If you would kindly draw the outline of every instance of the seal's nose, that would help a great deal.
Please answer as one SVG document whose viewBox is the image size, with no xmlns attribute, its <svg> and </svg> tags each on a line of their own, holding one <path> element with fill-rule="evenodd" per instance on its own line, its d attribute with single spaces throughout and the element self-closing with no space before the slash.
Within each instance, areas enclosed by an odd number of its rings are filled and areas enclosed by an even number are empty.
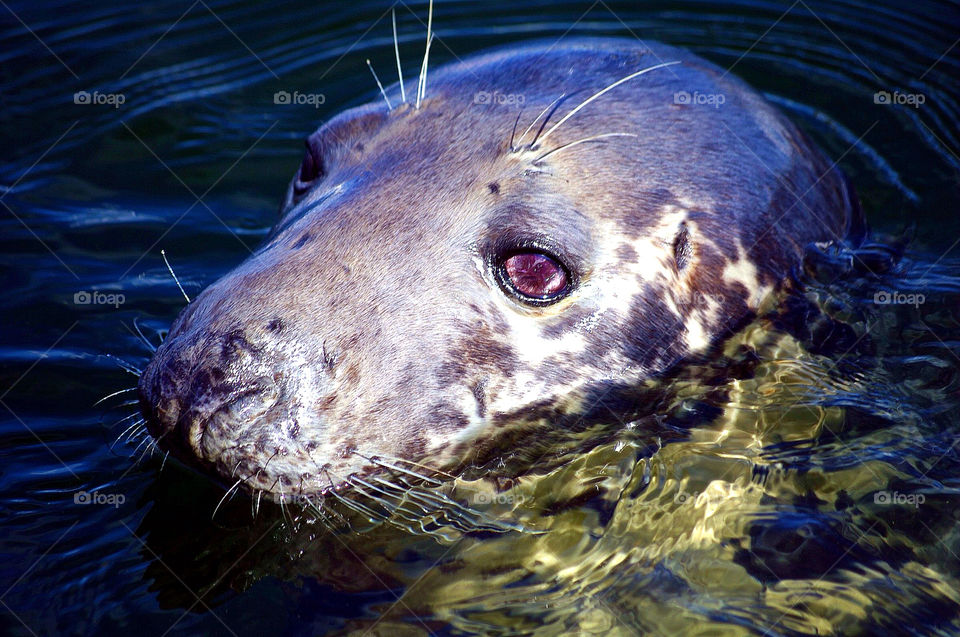
<svg viewBox="0 0 960 637">
<path fill-rule="evenodd" d="M 204 438 L 212 424 L 235 423 L 248 423 L 263 415 L 276 401 L 284 383 L 284 373 L 273 370 L 271 362 L 264 359 L 263 348 L 256 345 L 241 327 L 225 333 L 200 333 L 192 331 L 169 336 L 145 369 L 138 384 L 140 405 L 149 433 L 163 445 L 183 456 L 204 459 Z"/>
</svg>

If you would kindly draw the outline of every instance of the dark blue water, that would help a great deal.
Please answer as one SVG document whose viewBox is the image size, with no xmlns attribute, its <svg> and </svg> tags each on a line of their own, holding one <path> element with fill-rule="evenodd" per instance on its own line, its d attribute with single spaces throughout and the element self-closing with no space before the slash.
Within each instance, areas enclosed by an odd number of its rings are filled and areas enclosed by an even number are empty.
<svg viewBox="0 0 960 637">
<path fill-rule="evenodd" d="M 135 410 L 126 392 L 94 407 L 100 397 L 135 385 L 135 374 L 184 302 L 159 254 L 164 249 L 191 297 L 247 256 L 273 224 L 282 192 L 301 159 L 303 138 L 336 112 L 377 96 L 366 58 L 386 77 L 394 64 L 388 2 L 262 4 L 200 1 L 132 3 L 11 2 L 0 7 L 0 278 L 0 556 L 0 625 L 6 634 L 323 634 L 328 632 L 386 634 L 615 634 L 693 632 L 799 633 L 885 630 L 918 634 L 959 631 L 960 535 L 957 530 L 960 422 L 960 11 L 956 3 L 756 2 L 438 2 L 431 64 L 456 60 L 491 45 L 531 38 L 589 34 L 643 37 L 687 47 L 751 82 L 806 129 L 853 180 L 878 244 L 856 259 L 839 249 L 812 256 L 807 273 L 808 297 L 869 339 L 870 349 L 829 347 L 822 358 L 803 353 L 814 343 L 765 345 L 771 365 L 722 408 L 729 417 L 693 422 L 693 434 L 652 454 L 646 444 L 608 449 L 599 464 L 622 467 L 623 492 L 606 505 L 582 498 L 553 517 L 531 514 L 531 525 L 550 531 L 535 541 L 470 538 L 461 545 L 413 535 L 330 539 L 323 527 L 270 510 L 252 518 L 249 501 L 233 500 L 210 518 L 224 491 L 158 456 L 145 458 L 142 438 L 116 442 Z M 422 55 L 427 6 L 397 3 L 401 56 L 411 77 Z M 321 93 L 323 105 L 277 105 L 276 91 Z M 879 292 L 923 295 L 923 304 L 883 305 L 873 300 Z M 689 491 L 690 509 L 673 518 L 654 502 L 685 503 Z M 799 393 L 811 414 L 786 414 Z M 872 256 L 885 267 L 869 272 L 854 266 Z M 552 485 L 576 482 L 558 473 Z"/>
</svg>

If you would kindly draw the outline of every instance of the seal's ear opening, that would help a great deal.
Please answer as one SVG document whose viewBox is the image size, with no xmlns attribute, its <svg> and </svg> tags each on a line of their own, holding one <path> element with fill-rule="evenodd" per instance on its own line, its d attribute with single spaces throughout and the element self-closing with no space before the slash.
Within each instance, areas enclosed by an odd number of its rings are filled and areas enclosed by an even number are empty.
<svg viewBox="0 0 960 637">
<path fill-rule="evenodd" d="M 320 131 L 316 131 L 305 140 L 306 150 L 297 172 L 291 180 L 280 207 L 279 213 L 281 217 L 303 198 L 306 193 L 327 174 L 327 166 L 326 151 Z"/>
<path fill-rule="evenodd" d="M 303 196 L 306 192 L 312 186 L 314 182 L 322 178 L 326 173 L 326 168 L 324 162 L 324 158 L 318 143 L 312 143 L 314 135 L 305 141 L 306 151 L 298 173 L 295 177 L 293 183 L 293 194 L 295 200 Z"/>
<path fill-rule="evenodd" d="M 281 218 L 299 202 L 352 153 L 363 154 L 368 141 L 383 124 L 386 118 L 384 114 L 376 111 L 370 105 L 346 111 L 323 125 L 305 140 L 306 150 L 298 171 L 290 182 L 280 209 Z"/>
</svg>

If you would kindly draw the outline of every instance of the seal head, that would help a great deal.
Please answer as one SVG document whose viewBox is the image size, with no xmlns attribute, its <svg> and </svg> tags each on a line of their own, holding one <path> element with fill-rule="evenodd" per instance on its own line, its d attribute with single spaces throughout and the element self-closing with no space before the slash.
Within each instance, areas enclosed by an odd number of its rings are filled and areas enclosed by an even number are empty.
<svg viewBox="0 0 960 637">
<path fill-rule="evenodd" d="M 641 383 L 706 350 L 752 314 L 781 285 L 809 242 L 842 238 L 856 213 L 842 177 L 797 128 L 743 83 L 686 51 L 621 39 L 591 39 L 500 49 L 431 72 L 429 92 L 420 106 L 374 103 L 346 111 L 309 136 L 303 165 L 289 186 L 276 227 L 256 253 L 205 290 L 183 310 L 140 380 L 140 400 L 152 435 L 182 459 L 228 480 L 237 475 L 252 490 L 317 495 L 379 469 L 378 456 L 443 469 L 458 468 L 536 433 L 594 407 L 608 386 Z M 720 105 L 680 99 L 683 94 L 724 96 Z M 400 103 L 399 86 L 388 89 L 392 103 Z"/>
</svg>

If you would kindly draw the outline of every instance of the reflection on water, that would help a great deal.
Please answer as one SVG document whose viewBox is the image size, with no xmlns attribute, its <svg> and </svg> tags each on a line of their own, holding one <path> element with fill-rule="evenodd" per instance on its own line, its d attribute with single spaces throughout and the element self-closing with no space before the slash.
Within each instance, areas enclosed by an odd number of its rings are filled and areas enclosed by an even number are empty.
<svg viewBox="0 0 960 637">
<path fill-rule="evenodd" d="M 318 633 L 374 630 L 373 634 L 575 634 L 956 631 L 960 545 L 954 513 L 958 483 L 960 261 L 951 249 L 960 233 L 958 175 L 957 7 L 943 3 L 868 8 L 852 2 L 779 4 L 750 1 L 730 3 L 437 3 L 432 61 L 440 64 L 492 44 L 572 33 L 635 35 L 688 47 L 748 80 L 805 127 L 853 179 L 878 240 L 855 251 L 840 245 L 812 247 L 790 298 L 735 336 L 716 360 L 699 361 L 657 386 L 658 402 L 626 424 L 610 421 L 504 458 L 495 483 L 478 471 L 420 492 L 368 491 L 367 510 L 333 502 L 325 519 L 301 507 L 264 503 L 255 519 L 242 496 L 222 503 L 223 489 L 158 457 L 134 463 L 147 447 L 141 438 L 110 446 L 133 420 L 112 424 L 135 409 L 130 392 L 91 408 L 99 397 L 134 384 L 107 354 L 141 367 L 150 352 L 137 330 L 155 344 L 184 302 L 158 255 L 164 247 L 191 296 L 243 258 L 272 226 L 278 199 L 300 159 L 302 138 L 336 111 L 376 96 L 363 61 L 369 56 L 383 76 L 393 63 L 388 4 L 274 6 L 249 3 L 58 5 L 12 4 L 3 21 L 0 129 L 7 144 L 0 164 L 2 311 L 0 429 L 4 628 L 10 633 L 163 634 L 169 629 L 215 634 Z M 398 6 L 401 56 L 411 77 L 422 54 L 424 5 Z M 277 90 L 324 95 L 322 106 L 274 104 Z M 924 103 L 884 103 L 883 94 L 924 96 Z M 87 302 L 73 295 L 96 290 L 112 303 Z M 81 90 L 100 104 L 74 103 Z"/>
</svg>

